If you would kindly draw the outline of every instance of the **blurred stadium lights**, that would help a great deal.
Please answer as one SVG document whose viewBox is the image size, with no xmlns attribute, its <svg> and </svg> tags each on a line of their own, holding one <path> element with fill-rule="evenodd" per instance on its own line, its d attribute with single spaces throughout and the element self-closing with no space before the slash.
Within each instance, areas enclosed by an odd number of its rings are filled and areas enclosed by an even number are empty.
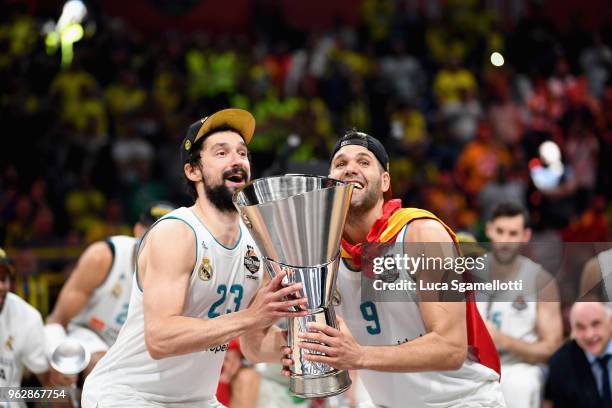
<svg viewBox="0 0 612 408">
<path fill-rule="evenodd" d="M 61 63 L 62 67 L 69 67 L 73 58 L 73 44 L 81 40 L 84 35 L 84 30 L 81 24 L 87 15 L 87 6 L 80 0 L 69 0 L 64 5 L 60 16 L 57 23 L 50 21 L 43 25 L 42 33 L 46 35 L 45 42 L 48 54 L 56 53 L 58 46 L 61 48 Z"/>
<path fill-rule="evenodd" d="M 497 52 L 493 52 L 490 57 L 491 64 L 497 67 L 499 67 L 503 66 L 505 61 L 503 56 L 501 53 Z"/>
</svg>

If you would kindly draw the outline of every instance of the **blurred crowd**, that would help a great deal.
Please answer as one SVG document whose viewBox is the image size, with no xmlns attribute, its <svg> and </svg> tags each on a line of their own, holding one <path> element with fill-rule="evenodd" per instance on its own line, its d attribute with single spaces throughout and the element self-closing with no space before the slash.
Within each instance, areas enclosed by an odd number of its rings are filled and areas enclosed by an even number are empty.
<svg viewBox="0 0 612 408">
<path fill-rule="evenodd" d="M 298 169 L 325 173 L 329 149 L 343 131 L 352 128 L 367 131 L 384 141 L 392 156 L 393 191 L 406 205 L 430 209 L 453 227 L 483 239 L 483 220 L 499 200 L 515 199 L 529 207 L 536 232 L 562 241 L 605 241 L 609 239 L 612 186 L 612 101 L 610 26 L 588 27 L 576 20 L 563 32 L 543 13 L 539 2 L 526 2 L 522 16 L 509 28 L 494 11 L 475 1 L 450 1 L 435 14 L 409 0 L 363 0 L 360 5 L 360 23 L 351 26 L 340 17 L 331 29 L 298 30 L 273 13 L 256 21 L 249 35 L 161 32 L 152 39 L 120 19 L 90 12 L 96 27 L 74 46 L 74 59 L 68 68 L 61 68 L 59 54 L 48 54 L 41 31 L 45 16 L 29 15 L 17 3 L 3 6 L 0 22 L 0 105 L 5 147 L 0 150 L 0 245 L 7 247 L 38 247 L 81 245 L 117 233 L 126 233 L 147 201 L 165 199 L 188 204 L 183 188 L 178 149 L 188 123 L 218 108 L 232 106 L 251 110 L 258 121 L 252 145 L 254 177 Z M 552 140 L 561 148 L 564 171 L 557 184 L 546 190 L 536 187 L 529 176 L 542 141 Z"/>
<path fill-rule="evenodd" d="M 28 13 L 22 2 L 0 4 L 0 108 L 4 144 L 0 151 L 0 246 L 8 249 L 22 282 L 16 292 L 26 298 L 38 289 L 28 278 L 48 269 L 64 269 L 68 260 L 75 260 L 83 246 L 114 234 L 129 234 L 141 211 L 152 201 L 166 200 L 189 206 L 178 149 L 189 123 L 225 106 L 251 110 L 258 123 L 251 145 L 253 177 L 292 172 L 327 174 L 329 151 L 347 129 L 363 130 L 383 141 L 391 155 L 392 191 L 408 207 L 423 207 L 433 212 L 454 229 L 485 241 L 484 225 L 499 202 L 514 201 L 528 208 L 535 242 L 608 242 L 612 235 L 612 25 L 588 26 L 577 17 L 563 30 L 544 12 L 540 1 L 515 2 L 525 7 L 510 26 L 488 3 L 475 0 L 449 0 L 436 11 L 422 2 L 406 0 L 364 0 L 359 3 L 359 23 L 350 24 L 339 16 L 332 28 L 305 30 L 291 26 L 281 14 L 256 10 L 252 29 L 243 34 L 167 31 L 145 34 L 121 19 L 91 8 L 83 39 L 74 45 L 74 59 L 64 68 L 59 54 L 50 52 L 40 29 L 50 16 Z M 562 167 L 546 185 L 534 182 L 535 171 L 549 164 L 539 148 L 547 140 L 560 148 Z M 39 305 L 30 300 L 45 316 L 54 295 L 47 292 Z M 227 384 L 241 365 L 232 371 L 225 365 Z"/>
</svg>

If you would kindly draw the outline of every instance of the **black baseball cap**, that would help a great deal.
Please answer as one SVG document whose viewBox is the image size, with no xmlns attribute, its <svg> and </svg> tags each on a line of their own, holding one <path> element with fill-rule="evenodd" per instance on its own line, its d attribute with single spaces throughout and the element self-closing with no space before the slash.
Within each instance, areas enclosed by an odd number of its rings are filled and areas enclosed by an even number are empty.
<svg viewBox="0 0 612 408">
<path fill-rule="evenodd" d="M 159 219 L 174 210 L 177 207 L 171 203 L 164 201 L 160 201 L 152 203 L 146 207 L 141 214 L 138 222 L 148 227 L 155 223 Z"/>
<path fill-rule="evenodd" d="M 330 158 L 330 164 L 337 153 L 342 147 L 349 145 L 355 145 L 364 147 L 372 153 L 380 163 L 385 171 L 389 173 L 389 156 L 384 146 L 379 140 L 372 136 L 363 132 L 353 130 L 348 132 L 341 138 L 337 141 L 332 150 Z M 391 187 L 384 193 L 385 201 L 391 199 L 392 195 Z"/>
<path fill-rule="evenodd" d="M 248 145 L 253 136 L 255 128 L 255 119 L 251 113 L 242 109 L 231 108 L 218 111 L 191 124 L 188 129 L 186 136 L 183 140 L 181 146 L 181 155 L 183 163 L 187 162 L 189 158 L 189 154 L 194 144 L 205 135 L 209 134 L 216 129 L 227 127 L 231 127 L 240 133 L 246 144 Z"/>
</svg>

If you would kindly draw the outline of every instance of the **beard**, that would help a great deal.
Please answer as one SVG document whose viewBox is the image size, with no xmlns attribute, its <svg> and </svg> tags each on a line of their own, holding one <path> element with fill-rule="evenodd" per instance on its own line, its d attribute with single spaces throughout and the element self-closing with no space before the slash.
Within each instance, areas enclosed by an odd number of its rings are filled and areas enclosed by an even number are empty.
<svg viewBox="0 0 612 408">
<path fill-rule="evenodd" d="M 226 171 L 222 175 L 220 184 L 215 185 L 204 177 L 203 182 L 204 180 L 203 186 L 207 197 L 212 204 L 221 212 L 238 212 L 233 202 L 233 192 L 224 184 L 225 180 L 234 175 L 242 173 L 244 176 L 246 182 L 249 178 L 245 169 L 241 167 L 236 167 Z"/>
<path fill-rule="evenodd" d="M 508 251 L 503 252 L 495 249 L 492 251 L 495 258 L 498 264 L 503 265 L 508 265 L 512 264 L 520 253 L 520 247 L 515 247 L 517 248 L 512 248 Z"/>
<path fill-rule="evenodd" d="M 368 185 L 363 191 L 361 189 L 362 195 L 356 203 L 351 202 L 348 211 L 347 222 L 351 224 L 358 223 L 362 220 L 362 216 L 375 207 L 379 200 L 379 196 L 378 192 L 380 189 L 382 182 L 381 178 L 379 180 L 371 185 Z"/>
</svg>

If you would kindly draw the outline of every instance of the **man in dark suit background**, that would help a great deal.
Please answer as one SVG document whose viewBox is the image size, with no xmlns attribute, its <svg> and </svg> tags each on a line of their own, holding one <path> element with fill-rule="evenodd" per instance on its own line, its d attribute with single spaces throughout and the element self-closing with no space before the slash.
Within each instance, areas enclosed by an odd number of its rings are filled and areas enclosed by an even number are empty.
<svg viewBox="0 0 612 408">
<path fill-rule="evenodd" d="M 549 372 L 545 392 L 546 407 L 563 408 L 612 408 L 611 386 L 612 358 L 612 312 L 601 302 L 578 302 L 573 305 L 570 314 L 570 322 L 572 339 L 564 345 L 551 357 L 549 364 Z"/>
</svg>

